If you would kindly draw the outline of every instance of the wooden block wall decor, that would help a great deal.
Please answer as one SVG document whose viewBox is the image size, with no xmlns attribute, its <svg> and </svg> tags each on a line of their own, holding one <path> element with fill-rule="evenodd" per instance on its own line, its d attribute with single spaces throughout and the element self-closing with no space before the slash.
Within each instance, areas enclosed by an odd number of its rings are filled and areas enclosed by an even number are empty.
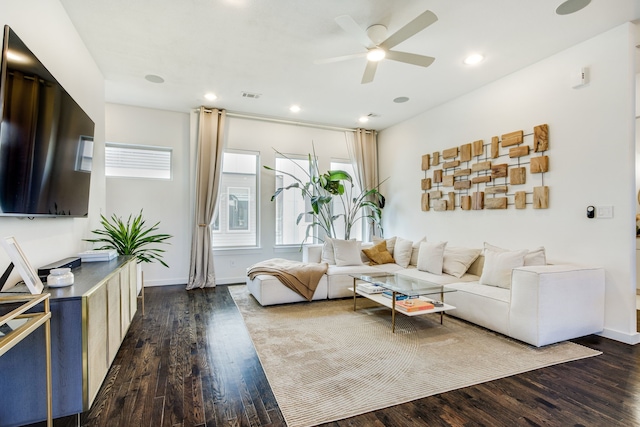
<svg viewBox="0 0 640 427">
<path fill-rule="evenodd" d="M 431 199 L 438 199 L 442 198 L 442 191 L 438 190 L 435 190 L 428 193 Z"/>
<path fill-rule="evenodd" d="M 530 171 L 532 174 L 539 173 L 547 172 L 549 169 L 549 160 L 548 156 L 537 156 L 535 157 L 531 157 L 530 164 Z"/>
<path fill-rule="evenodd" d="M 458 156 L 458 147 L 452 147 L 452 148 L 444 150 L 443 149 L 442 157 L 445 159 L 449 159 L 454 158 Z"/>
<path fill-rule="evenodd" d="M 459 190 L 470 189 L 471 187 L 471 181 L 467 180 L 463 180 L 465 181 L 458 181 L 454 183 L 454 188 L 455 190 Z"/>
<path fill-rule="evenodd" d="M 472 200 L 472 210 L 480 210 L 484 209 L 484 192 L 475 192 L 471 194 Z"/>
<path fill-rule="evenodd" d="M 548 124 L 543 124 L 534 127 L 534 152 L 542 152 L 548 150 Z"/>
<path fill-rule="evenodd" d="M 488 198 L 484 201 L 486 210 L 487 209 L 507 209 L 508 201 L 506 197 L 497 197 L 495 198 Z"/>
<path fill-rule="evenodd" d="M 486 162 L 482 162 L 476 163 L 471 166 L 472 172 L 484 171 L 485 170 L 490 170 L 492 166 L 490 161 L 484 161 Z"/>
<path fill-rule="evenodd" d="M 433 152 L 431 158 L 432 156 L 432 166 L 436 166 L 439 165 L 440 161 L 440 153 L 438 152 Z"/>
<path fill-rule="evenodd" d="M 421 166 L 423 171 L 425 171 L 429 169 L 430 167 L 430 155 L 428 154 L 426 154 L 422 156 L 422 164 Z"/>
<path fill-rule="evenodd" d="M 463 162 L 470 161 L 472 158 L 472 144 L 465 144 L 460 147 L 460 160 Z"/>
<path fill-rule="evenodd" d="M 499 140 L 498 136 L 494 136 L 493 138 L 492 136 L 491 147 L 491 158 L 493 159 L 498 158 L 500 145 L 499 144 Z"/>
<path fill-rule="evenodd" d="M 434 202 L 434 207 L 433 207 L 435 211 L 446 211 L 447 209 L 447 200 L 438 200 Z"/>
<path fill-rule="evenodd" d="M 549 205 L 549 188 L 550 187 L 546 186 L 533 187 L 533 209 L 547 209 Z"/>
<path fill-rule="evenodd" d="M 511 148 L 509 151 L 509 156 L 510 158 L 514 158 L 521 157 L 529 155 L 530 147 L 527 145 L 522 145 L 522 146 Z"/>
<path fill-rule="evenodd" d="M 454 186 L 454 181 L 455 179 L 453 175 L 447 175 L 443 176 L 443 186 L 449 187 Z"/>
<path fill-rule="evenodd" d="M 429 193 L 423 193 L 421 199 L 421 207 L 422 211 L 429 211 L 430 209 L 429 203 L 430 203 Z"/>
<path fill-rule="evenodd" d="M 447 210 L 455 210 L 455 197 L 456 193 L 454 192 L 450 192 L 448 193 Z"/>
<path fill-rule="evenodd" d="M 485 187 L 484 192 L 487 194 L 498 194 L 507 193 L 508 189 L 509 188 L 505 185 L 503 186 L 489 186 Z"/>
<path fill-rule="evenodd" d="M 515 192 L 515 208 L 518 209 L 525 209 L 526 207 L 526 192 L 524 191 L 517 191 L 519 192 Z"/>
<path fill-rule="evenodd" d="M 423 191 L 426 190 L 430 190 L 432 187 L 431 178 L 426 178 L 421 180 L 421 188 Z"/>
<path fill-rule="evenodd" d="M 484 144 L 483 140 L 477 140 L 472 143 L 472 154 L 474 157 L 477 156 L 481 156 L 484 152 Z"/>
<path fill-rule="evenodd" d="M 490 175 L 487 175 L 483 176 L 475 177 L 471 179 L 471 183 L 474 184 L 490 182 L 491 181 L 491 177 Z"/>
<path fill-rule="evenodd" d="M 460 201 L 461 209 L 464 210 L 471 210 L 471 196 L 465 195 L 467 196 L 462 196 L 460 197 Z"/>
<path fill-rule="evenodd" d="M 467 176 L 471 174 L 471 170 L 470 168 L 468 169 L 461 169 L 454 172 L 454 176 L 457 177 L 463 176 Z"/>
<path fill-rule="evenodd" d="M 491 168 L 491 175 L 492 179 L 500 178 L 503 177 L 507 177 L 508 165 L 506 164 L 500 164 L 496 165 L 492 165 Z"/>
<path fill-rule="evenodd" d="M 524 167 L 516 167 L 518 168 L 514 168 L 510 169 L 509 174 L 509 183 L 512 185 L 521 185 L 526 183 L 526 168 Z"/>
<path fill-rule="evenodd" d="M 505 134 L 502 135 L 502 147 L 506 147 L 519 144 L 523 142 L 523 132 L 524 131 L 521 130 L 517 131 Z"/>
<path fill-rule="evenodd" d="M 442 181 L 443 174 L 443 170 L 441 169 L 437 170 L 434 170 L 433 175 L 433 183 L 441 183 Z"/>
<path fill-rule="evenodd" d="M 460 164 L 460 160 L 453 160 L 455 161 L 445 162 L 443 165 L 443 169 L 446 169 L 458 167 Z"/>
</svg>

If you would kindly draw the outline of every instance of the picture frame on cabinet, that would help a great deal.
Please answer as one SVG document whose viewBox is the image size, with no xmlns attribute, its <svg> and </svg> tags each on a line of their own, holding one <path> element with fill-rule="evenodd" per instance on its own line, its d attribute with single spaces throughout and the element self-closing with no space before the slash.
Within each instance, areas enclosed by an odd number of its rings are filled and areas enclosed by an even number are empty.
<svg viewBox="0 0 640 427">
<path fill-rule="evenodd" d="M 30 263 L 14 237 L 7 237 L 0 239 L 0 243 L 6 251 L 25 284 L 29 292 L 34 295 L 41 294 L 44 288 L 43 284 L 37 273 Z M 2 288 L 2 292 L 20 292 L 19 282 L 12 284 L 5 284 Z M 2 278 L 6 281 L 11 270 L 11 264 Z"/>
</svg>

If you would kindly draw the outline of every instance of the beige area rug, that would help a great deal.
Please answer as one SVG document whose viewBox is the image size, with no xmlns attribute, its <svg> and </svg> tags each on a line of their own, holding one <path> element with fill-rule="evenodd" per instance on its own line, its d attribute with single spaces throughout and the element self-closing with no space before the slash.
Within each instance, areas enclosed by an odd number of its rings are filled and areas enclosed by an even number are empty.
<svg viewBox="0 0 640 427">
<path fill-rule="evenodd" d="M 396 333 L 391 333 L 391 311 L 363 298 L 358 298 L 358 311 L 353 312 L 353 300 L 337 300 L 264 307 L 259 305 L 243 286 L 230 286 L 229 290 L 243 317 L 281 411 L 290 427 L 304 427 L 337 420 L 448 391 L 568 361 L 594 356 L 601 353 L 573 343 L 565 342 L 541 348 L 536 348 L 450 317 L 445 317 L 444 325 L 440 325 L 438 315 L 409 317 L 399 314 L 396 318 Z"/>
</svg>

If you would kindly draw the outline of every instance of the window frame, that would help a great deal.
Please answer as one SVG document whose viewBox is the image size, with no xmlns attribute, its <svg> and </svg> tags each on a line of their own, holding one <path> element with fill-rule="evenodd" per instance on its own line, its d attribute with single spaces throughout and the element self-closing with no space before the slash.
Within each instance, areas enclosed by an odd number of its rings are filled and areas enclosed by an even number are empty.
<svg viewBox="0 0 640 427">
<path fill-rule="evenodd" d="M 105 152 L 105 177 L 111 179 L 139 179 L 148 180 L 169 181 L 173 180 L 174 169 L 173 160 L 174 160 L 173 151 L 174 151 L 172 147 L 137 144 L 106 141 L 104 146 Z M 133 150 L 144 151 L 167 152 L 169 155 L 169 167 L 168 169 L 169 177 L 136 176 L 130 175 L 109 175 L 107 171 L 109 167 L 107 164 L 107 152 L 108 148 L 119 148 Z"/>
</svg>

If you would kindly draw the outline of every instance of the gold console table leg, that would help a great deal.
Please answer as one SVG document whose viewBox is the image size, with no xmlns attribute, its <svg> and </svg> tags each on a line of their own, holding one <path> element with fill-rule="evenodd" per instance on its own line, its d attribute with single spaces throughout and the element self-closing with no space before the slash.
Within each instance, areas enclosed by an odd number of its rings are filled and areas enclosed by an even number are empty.
<svg viewBox="0 0 640 427">
<path fill-rule="evenodd" d="M 46 370 L 47 416 L 47 427 L 53 427 L 52 406 L 52 375 L 51 352 L 51 336 L 50 319 L 47 319 L 45 324 Z M 44 313 L 50 313 L 50 302 L 48 298 L 44 300 Z"/>
</svg>

